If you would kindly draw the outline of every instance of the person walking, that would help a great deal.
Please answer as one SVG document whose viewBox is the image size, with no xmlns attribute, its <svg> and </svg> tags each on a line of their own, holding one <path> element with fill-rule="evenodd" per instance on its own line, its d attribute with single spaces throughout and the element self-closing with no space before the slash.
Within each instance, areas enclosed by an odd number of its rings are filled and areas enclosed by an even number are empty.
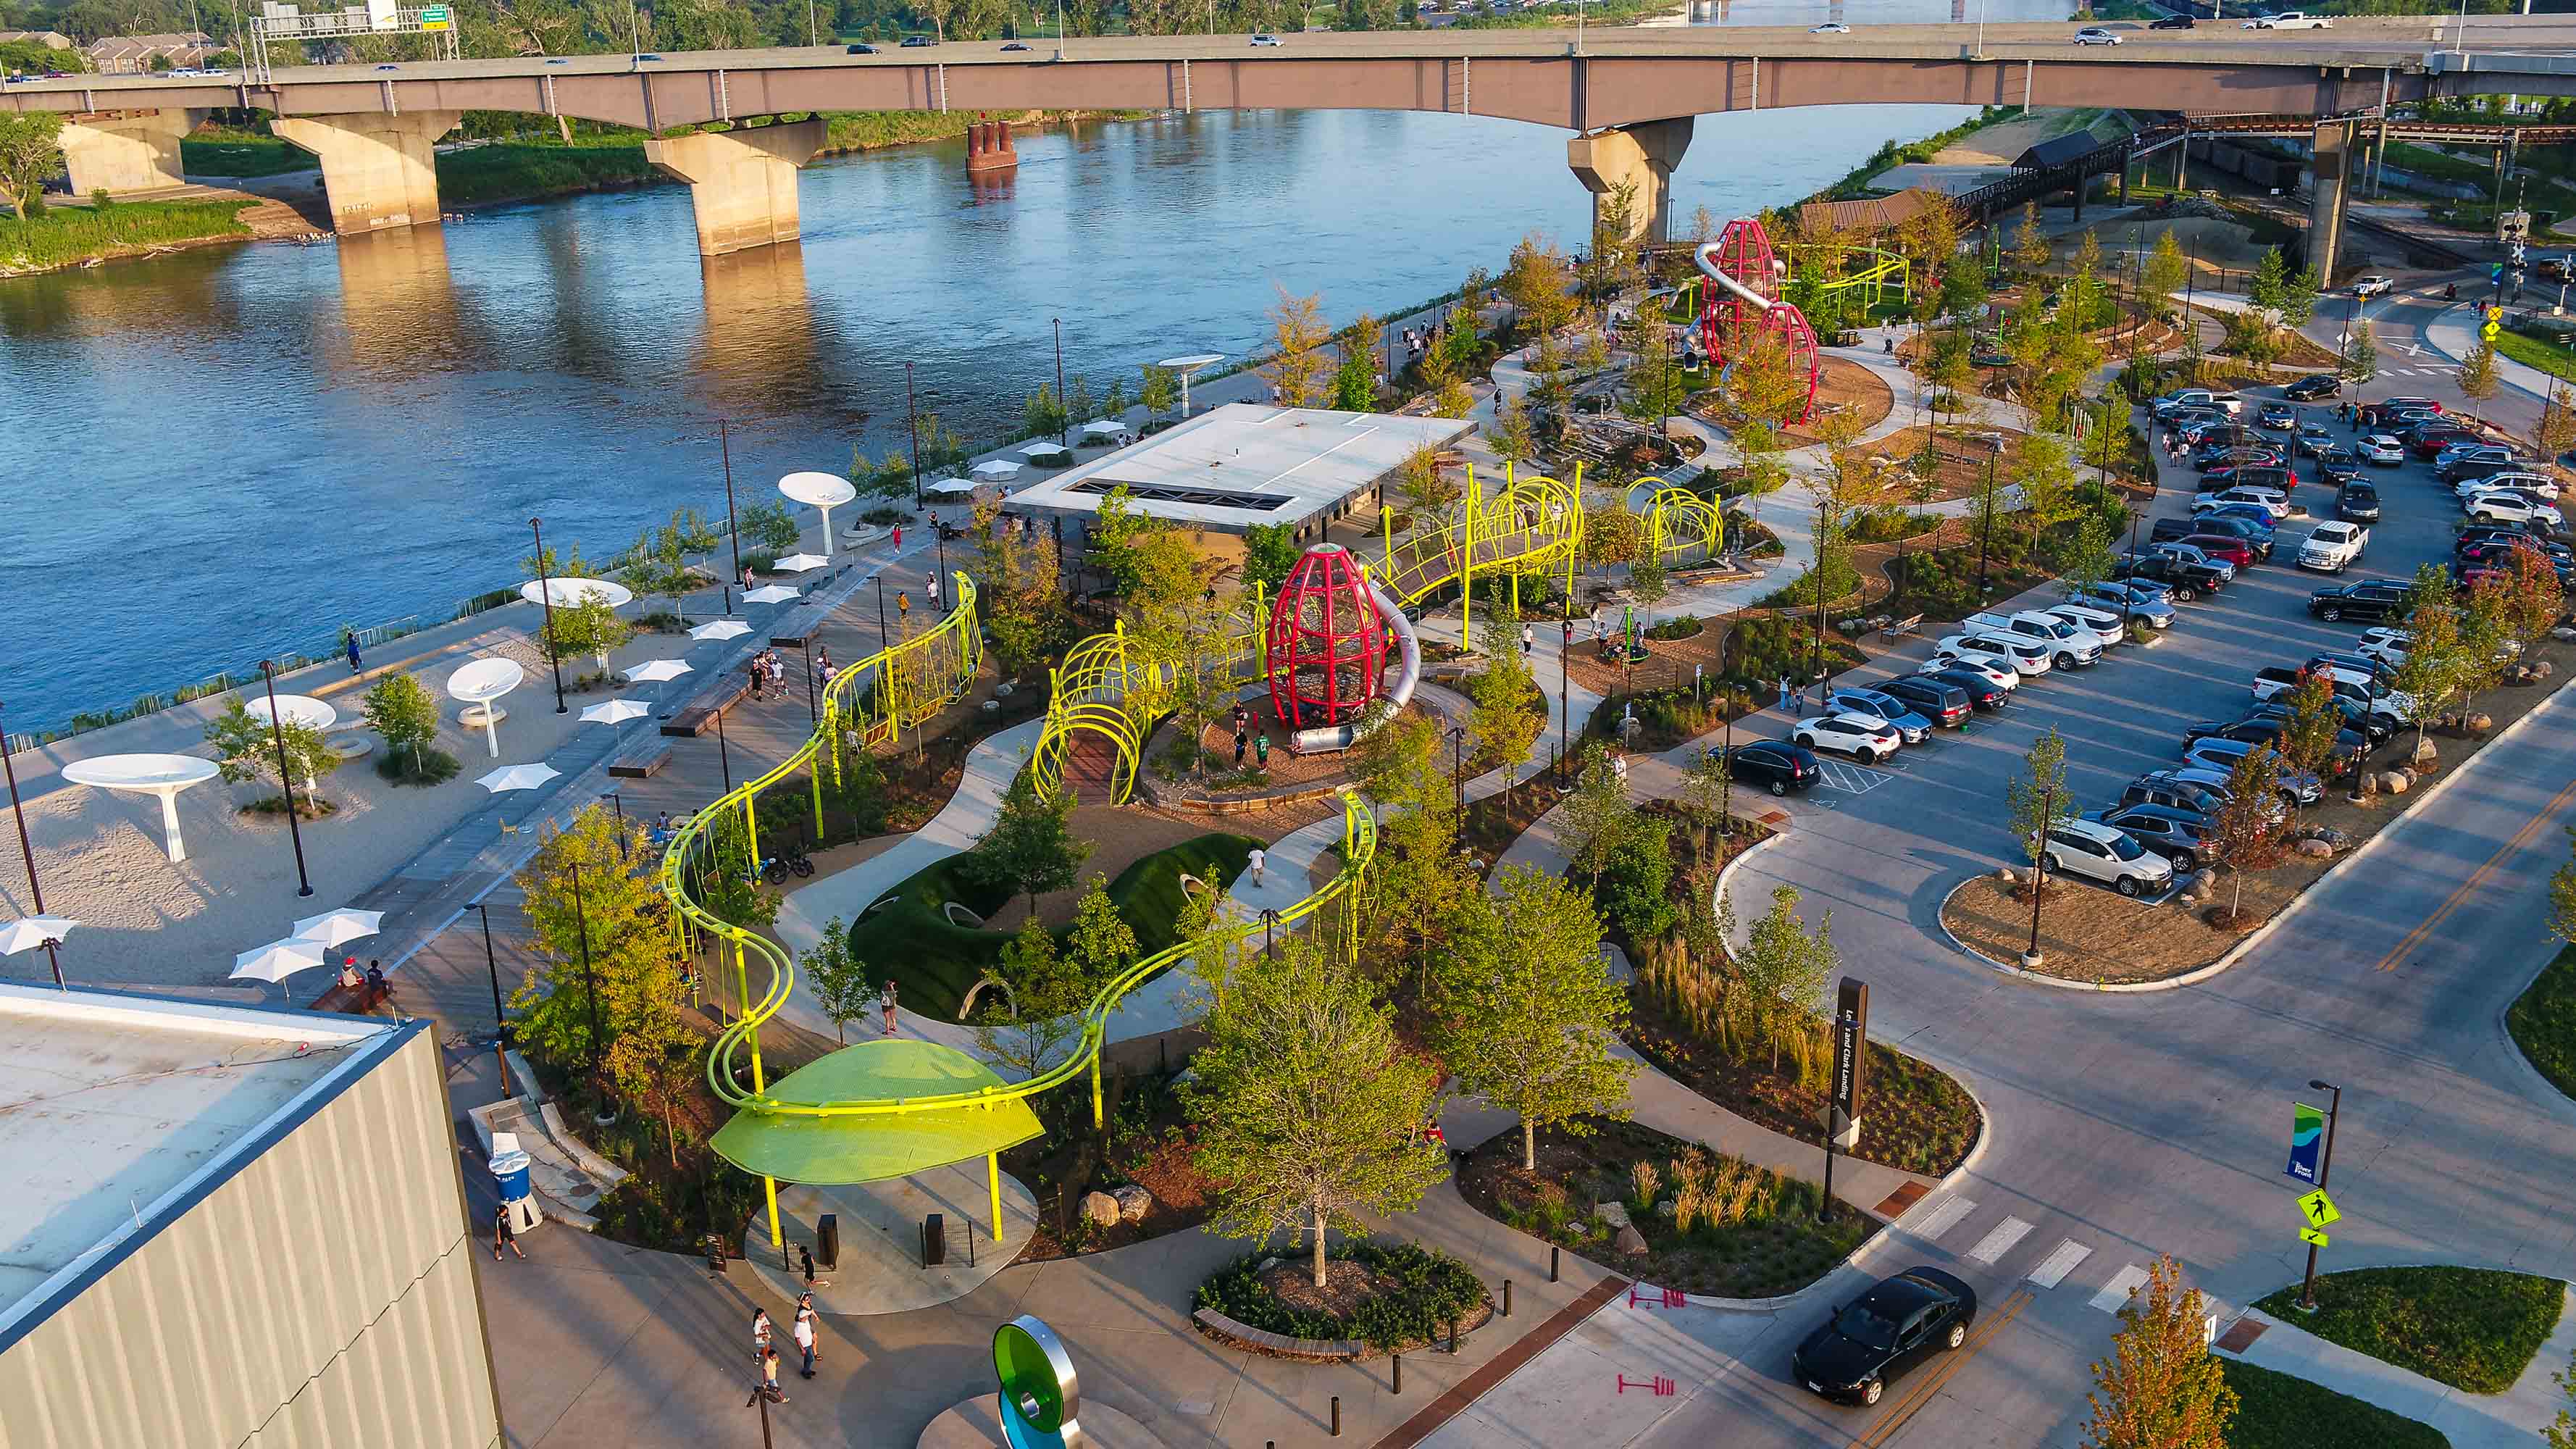
<svg viewBox="0 0 2576 1449">
<path fill-rule="evenodd" d="M 510 1209 L 506 1202 L 497 1207 L 494 1221 L 495 1235 L 493 1253 L 496 1262 L 501 1259 L 504 1246 L 521 1261 L 525 1259 L 524 1251 L 517 1244 Z"/>
<path fill-rule="evenodd" d="M 1257 846 L 1248 853 L 1247 864 L 1254 884 L 1257 889 L 1262 886 L 1266 870 L 1266 851 L 1262 848 Z"/>
<path fill-rule="evenodd" d="M 941 606 L 941 583 L 935 571 L 926 575 L 926 597 L 931 608 L 935 611 Z"/>
<path fill-rule="evenodd" d="M 883 1034 L 890 1037 L 896 1033 L 898 993 L 895 981 L 889 977 L 880 995 L 880 1003 L 883 1019 Z"/>
<path fill-rule="evenodd" d="M 902 528 L 900 524 L 895 524 L 891 530 L 891 542 L 894 552 L 899 554 L 902 547 Z"/>
<path fill-rule="evenodd" d="M 347 660 L 353 676 L 363 673 L 360 648 L 355 631 L 344 629 L 344 641 Z"/>
<path fill-rule="evenodd" d="M 1534 646 L 1534 633 L 1532 624 L 1524 622 L 1521 632 L 1521 642 L 1525 658 L 1532 653 Z"/>
<path fill-rule="evenodd" d="M 792 1329 L 792 1336 L 802 1354 L 801 1376 L 809 1380 L 815 1377 L 815 1365 L 817 1361 L 816 1317 L 811 1301 L 811 1294 L 807 1293 L 800 1298 Z"/>
<path fill-rule="evenodd" d="M 1784 711 L 1790 710 L 1792 706 L 1792 694 L 1789 681 L 1785 673 L 1778 679 L 1778 694 L 1777 707 Z"/>
<path fill-rule="evenodd" d="M 760 1357 L 760 1364 L 763 1376 L 761 1391 L 773 1403 L 784 1404 L 789 1401 L 778 1382 L 780 1357 L 774 1349 L 765 1347 Z"/>
<path fill-rule="evenodd" d="M 1249 744 L 1249 738 L 1246 732 L 1238 728 L 1233 739 L 1233 761 L 1235 769 L 1240 771 L 1243 767 Z"/>
<path fill-rule="evenodd" d="M 771 1352 L 773 1326 L 772 1321 L 764 1308 L 756 1307 L 751 1324 L 754 1347 L 754 1357 L 756 1362 Z"/>
</svg>

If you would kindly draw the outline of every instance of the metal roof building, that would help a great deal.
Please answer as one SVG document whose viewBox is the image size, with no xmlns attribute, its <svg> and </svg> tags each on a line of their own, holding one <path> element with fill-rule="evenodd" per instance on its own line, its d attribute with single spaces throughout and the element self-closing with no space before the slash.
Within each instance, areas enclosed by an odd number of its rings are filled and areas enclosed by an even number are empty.
<svg viewBox="0 0 2576 1449">
<path fill-rule="evenodd" d="M 147 995 L 0 987 L 0 1160 L 10 1165 L 0 1204 L 0 1443 L 20 1449 L 84 1446 L 498 1446 L 500 1421 L 441 1061 L 427 1023 L 252 1010 Z"/>
</svg>

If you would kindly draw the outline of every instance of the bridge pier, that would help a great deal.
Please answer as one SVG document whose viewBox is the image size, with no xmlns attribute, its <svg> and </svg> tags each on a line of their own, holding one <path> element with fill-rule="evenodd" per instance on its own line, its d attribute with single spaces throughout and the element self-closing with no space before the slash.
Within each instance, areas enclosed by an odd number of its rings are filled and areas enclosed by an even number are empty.
<svg viewBox="0 0 2576 1449">
<path fill-rule="evenodd" d="M 801 226 L 797 172 L 821 147 L 827 134 L 824 119 L 816 117 L 805 121 L 647 141 L 646 157 L 659 173 L 691 184 L 700 255 L 707 258 L 798 239 Z"/>
<path fill-rule="evenodd" d="M 2355 125 L 2347 120 L 2319 123 L 2314 131 L 2310 215 L 2307 230 L 2307 258 L 2322 290 L 2331 290 L 2335 284 L 2349 198 Z"/>
<path fill-rule="evenodd" d="M 179 142 L 210 114 L 202 108 L 84 113 L 67 118 L 59 136 L 73 195 L 87 197 L 100 190 L 116 195 L 185 185 Z"/>
<path fill-rule="evenodd" d="M 272 133 L 317 157 L 335 230 L 347 234 L 436 222 L 441 218 L 434 163 L 434 144 L 458 125 L 460 111 L 414 111 L 391 114 L 280 116 L 272 122 Z"/>
<path fill-rule="evenodd" d="M 1684 116 L 1580 135 L 1568 140 L 1568 165 L 1593 195 L 1594 223 L 1598 228 L 1603 197 L 1623 183 L 1635 186 L 1634 237 L 1661 241 L 1671 236 L 1670 178 L 1692 140 L 1695 117 Z"/>
</svg>

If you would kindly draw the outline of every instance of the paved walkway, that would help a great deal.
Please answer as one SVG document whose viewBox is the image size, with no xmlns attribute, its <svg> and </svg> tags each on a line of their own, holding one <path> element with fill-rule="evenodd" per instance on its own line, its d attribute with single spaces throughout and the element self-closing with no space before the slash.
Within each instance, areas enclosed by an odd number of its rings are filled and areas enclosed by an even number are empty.
<svg viewBox="0 0 2576 1449">
<path fill-rule="evenodd" d="M 2302 1378 L 2434 1427 L 2448 1437 L 2452 1449 L 2527 1449 L 2569 1401 L 2552 1377 L 2567 1370 L 2576 1349 L 2576 1288 L 2566 1292 L 2555 1330 L 2511 1388 L 2493 1396 L 2464 1391 L 2314 1336 L 2289 1321 L 2249 1310 L 2244 1317 L 2269 1326 L 2255 1342 L 2230 1357 Z"/>
</svg>

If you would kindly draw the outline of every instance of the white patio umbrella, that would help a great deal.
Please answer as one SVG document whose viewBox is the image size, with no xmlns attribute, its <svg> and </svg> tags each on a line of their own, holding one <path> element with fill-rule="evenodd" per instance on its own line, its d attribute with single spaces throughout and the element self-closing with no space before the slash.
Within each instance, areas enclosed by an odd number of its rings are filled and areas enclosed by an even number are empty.
<svg viewBox="0 0 2576 1449">
<path fill-rule="evenodd" d="M 478 779 L 477 783 L 494 793 L 536 788 L 559 776 L 560 772 L 543 763 L 510 766 L 495 770 Z"/>
<path fill-rule="evenodd" d="M 681 660 L 656 660 L 628 668 L 624 673 L 630 681 L 642 683 L 666 681 L 692 671 L 691 667 Z"/>
<path fill-rule="evenodd" d="M 578 716 L 581 722 L 616 724 L 651 713 L 648 707 L 629 700 L 619 699 L 585 707 Z"/>
<path fill-rule="evenodd" d="M 953 477 L 933 481 L 924 487 L 926 493 L 945 495 L 965 494 L 974 492 L 977 485 L 971 480 Z"/>
<path fill-rule="evenodd" d="M 79 924 L 78 920 L 54 915 L 39 915 L 19 919 L 0 926 L 0 955 L 11 955 L 63 939 L 68 931 Z"/>
<path fill-rule="evenodd" d="M 763 604 L 782 603 L 797 599 L 802 595 L 792 586 L 773 584 L 749 591 L 743 597 L 746 603 Z"/>
<path fill-rule="evenodd" d="M 700 640 L 728 640 L 751 632 L 749 626 L 737 620 L 721 619 L 690 628 L 688 632 L 692 638 Z"/>
<path fill-rule="evenodd" d="M 801 573 L 825 566 L 830 562 L 828 558 L 812 554 L 798 553 L 779 558 L 773 566 L 775 571 L 789 573 Z"/>
<path fill-rule="evenodd" d="M 297 972 L 323 965 L 329 948 L 320 941 L 291 938 L 274 942 L 237 955 L 235 968 L 228 974 L 231 979 L 252 979 L 276 983 Z"/>
<path fill-rule="evenodd" d="M 315 941 L 325 946 L 332 946 L 377 933 L 384 913 L 346 908 L 336 910 L 298 920 L 294 925 L 294 939 Z"/>
<path fill-rule="evenodd" d="M 1063 444 L 1049 440 L 1042 440 L 1021 446 L 1017 451 L 1032 459 L 1047 456 L 1066 455 L 1069 451 Z"/>
<path fill-rule="evenodd" d="M 1015 478 L 1023 465 L 1001 459 L 991 459 L 976 464 L 970 471 L 977 478 L 1000 481 Z"/>
<path fill-rule="evenodd" d="M 1123 421 L 1104 419 L 1087 423 L 1081 431 L 1087 437 L 1097 439 L 1125 434 L 1131 431 Z"/>
</svg>

